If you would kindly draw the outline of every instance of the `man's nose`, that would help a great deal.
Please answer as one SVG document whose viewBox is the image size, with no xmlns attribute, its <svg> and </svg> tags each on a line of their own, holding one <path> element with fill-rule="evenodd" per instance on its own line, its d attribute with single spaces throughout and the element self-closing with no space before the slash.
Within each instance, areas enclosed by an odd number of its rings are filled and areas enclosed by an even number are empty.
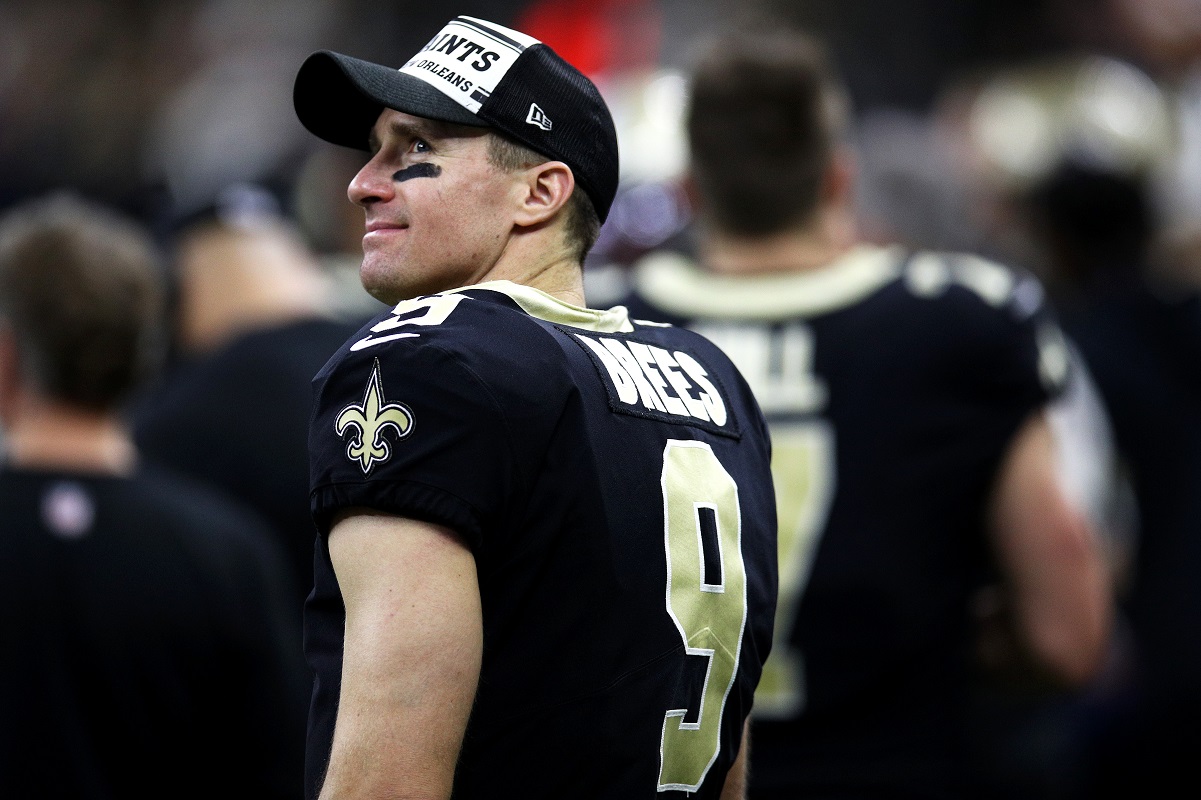
<svg viewBox="0 0 1201 800">
<path fill-rule="evenodd" d="M 391 177 L 391 172 L 378 163 L 378 157 L 373 157 L 355 176 L 351 181 L 348 187 L 348 198 L 354 203 L 362 206 L 366 206 L 378 202 L 385 202 L 391 199 L 394 193 L 394 183 Z"/>
</svg>

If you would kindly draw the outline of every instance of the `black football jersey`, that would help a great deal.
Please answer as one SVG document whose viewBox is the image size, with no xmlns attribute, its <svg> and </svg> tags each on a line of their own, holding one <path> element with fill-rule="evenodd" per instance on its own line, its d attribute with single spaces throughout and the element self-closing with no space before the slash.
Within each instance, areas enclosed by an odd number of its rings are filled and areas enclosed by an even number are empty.
<svg viewBox="0 0 1201 800">
<path fill-rule="evenodd" d="M 766 426 L 748 387 L 724 355 L 699 335 L 669 326 L 631 324 L 623 310 L 595 311 L 569 306 L 525 286 L 495 282 L 400 303 L 352 337 L 315 379 L 315 410 L 310 433 L 313 514 L 320 532 L 314 590 L 306 610 L 306 648 L 316 675 L 307 767 L 309 795 L 317 793 L 331 745 L 339 686 L 344 613 L 325 538 L 333 513 L 355 505 L 445 525 L 459 532 L 475 553 L 483 612 L 484 646 L 480 682 L 456 776 L 455 797 L 650 798 L 681 792 L 716 798 L 734 757 L 771 640 L 776 591 L 775 509 Z"/>
<path fill-rule="evenodd" d="M 188 476 L 218 487 L 260 514 L 270 524 L 288 556 L 296 580 L 295 615 L 299 627 L 301 609 L 312 584 L 313 543 L 315 538 L 308 502 L 307 427 L 311 412 L 309 390 L 311 379 L 366 318 L 352 322 L 319 318 L 295 320 L 246 332 L 213 353 L 182 362 L 141 398 L 132 416 L 135 437 L 140 453 Z"/>
<path fill-rule="evenodd" d="M 300 632 L 286 603 L 293 598 L 284 555 L 261 520 L 205 486 L 147 466 L 128 477 L 6 467 L 0 469 L 0 625 L 4 632 L 4 658 L 0 660 L 0 794 L 7 798 L 208 798 L 234 795 L 289 800 L 301 793 L 306 707 L 310 679 L 300 658 Z"/>
<path fill-rule="evenodd" d="M 779 518 L 780 586 L 775 645 L 756 695 L 752 734 L 751 786 L 824 797 L 938 796 L 958 768 L 962 730 L 957 723 L 967 687 L 969 597 L 991 576 L 984 524 L 985 503 L 1002 455 L 1019 426 L 1066 381 L 1068 353 L 1036 280 L 980 258 L 864 246 L 818 271 L 735 278 L 704 273 L 680 254 L 655 254 L 636 267 L 630 316 L 669 321 L 699 331 L 728 353 L 753 389 L 770 426 Z"/>
</svg>

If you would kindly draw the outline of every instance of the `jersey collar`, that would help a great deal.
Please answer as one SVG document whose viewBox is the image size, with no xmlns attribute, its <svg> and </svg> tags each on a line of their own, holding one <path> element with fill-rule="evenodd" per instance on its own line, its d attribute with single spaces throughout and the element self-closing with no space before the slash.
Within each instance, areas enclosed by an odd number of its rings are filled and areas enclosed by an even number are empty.
<svg viewBox="0 0 1201 800">
<path fill-rule="evenodd" d="M 497 292 L 506 295 L 528 314 L 539 319 L 556 324 L 588 330 L 599 333 L 628 333 L 634 330 L 624 306 L 616 306 L 607 310 L 590 309 L 564 302 L 540 290 L 505 280 L 495 280 L 458 288 L 445 293 L 454 293 L 477 289 Z"/>
<path fill-rule="evenodd" d="M 639 263 L 633 274 L 634 287 L 639 295 L 662 310 L 686 318 L 734 318 L 746 320 L 774 320 L 797 316 L 811 316 L 843 308 L 867 296 L 899 276 L 903 260 L 901 248 L 861 245 L 826 266 L 812 271 L 749 276 L 716 275 L 705 271 L 690 259 L 674 253 L 651 254 Z"/>
</svg>

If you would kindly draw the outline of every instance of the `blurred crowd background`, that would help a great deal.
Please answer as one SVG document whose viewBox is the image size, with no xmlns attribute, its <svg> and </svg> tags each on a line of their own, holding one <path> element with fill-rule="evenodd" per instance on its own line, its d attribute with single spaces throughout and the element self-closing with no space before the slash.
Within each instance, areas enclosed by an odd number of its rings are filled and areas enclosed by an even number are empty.
<svg viewBox="0 0 1201 800">
<path fill-rule="evenodd" d="M 344 193 L 363 156 L 316 141 L 297 122 L 290 97 L 297 66 L 315 49 L 329 49 L 397 67 L 453 14 L 469 14 L 517 28 L 551 45 L 595 81 L 615 112 L 622 158 L 620 193 L 584 273 L 591 306 L 622 297 L 631 269 L 648 251 L 691 248 L 693 213 L 683 175 L 687 157 L 680 127 L 691 55 L 716 30 L 751 23 L 800 27 L 822 37 L 851 92 L 860 215 L 869 239 L 924 248 L 972 251 L 1038 274 L 1097 384 L 1097 414 L 1068 424 L 1093 426 L 1112 442 L 1113 464 L 1073 464 L 1082 497 L 1093 504 L 1121 568 L 1124 621 L 1109 678 L 1118 692 L 1130 690 L 1122 671 L 1147 670 L 1152 685 L 1184 716 L 1201 705 L 1201 392 L 1201 0 L 535 0 L 463 0 L 456 5 L 358 0 L 0 0 L 0 211 L 30 197 L 64 187 L 115 207 L 143 222 L 176 257 L 164 260 L 177 299 L 171 347 L 177 358 L 213 350 L 256 325 L 318 313 L 354 322 L 378 309 L 356 281 L 362 218 Z M 1045 785 L 1047 764 L 1062 753 L 1062 725 L 1035 730 L 1025 742 Z M 180 237 L 198 221 L 216 219 L 228 227 L 272 231 L 261 241 Z M 1137 664 L 1120 645 L 1123 635 L 1139 640 Z M 1115 713 L 1113 696 L 1096 713 Z"/>
<path fill-rule="evenodd" d="M 983 249 L 1039 270 L 1049 259 L 1013 223 L 1014 201 L 1067 158 L 1145 182 L 1157 227 L 1186 233 L 1201 216 L 1201 7 L 1193 0 L 919 0 L 913 2 L 788 0 L 466 0 L 450 10 L 436 4 L 355 0 L 170 0 L 53 0 L 4 0 L 0 10 L 0 208 L 48 188 L 69 186 L 114 203 L 161 228 L 211 202 L 233 185 L 249 183 L 268 189 L 324 257 L 344 256 L 357 249 L 357 216 L 343 200 L 344 177 L 355 168 L 354 156 L 322 145 L 302 129 L 291 110 L 291 86 L 298 63 L 313 49 L 327 48 L 398 66 L 453 10 L 528 29 L 564 53 L 600 85 L 619 118 L 624 190 L 592 265 L 624 265 L 687 228 L 689 205 L 675 185 L 686 156 L 678 129 L 689 56 L 706 35 L 722 27 L 765 18 L 803 27 L 825 38 L 852 92 L 860 151 L 863 212 L 877 238 L 899 238 L 926 246 Z"/>
</svg>

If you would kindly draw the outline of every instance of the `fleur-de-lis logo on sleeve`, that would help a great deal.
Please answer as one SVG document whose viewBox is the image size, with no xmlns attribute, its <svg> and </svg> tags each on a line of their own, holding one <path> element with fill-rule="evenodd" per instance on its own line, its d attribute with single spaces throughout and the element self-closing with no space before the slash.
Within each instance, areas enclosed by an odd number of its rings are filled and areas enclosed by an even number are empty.
<svg viewBox="0 0 1201 800">
<path fill-rule="evenodd" d="M 339 437 L 346 437 L 348 430 L 351 436 L 346 450 L 348 458 L 358 461 L 366 475 L 370 472 L 375 462 L 385 462 L 391 457 L 391 446 L 383 434 L 390 428 L 396 440 L 404 438 L 412 432 L 415 418 L 410 408 L 398 403 L 386 403 L 383 392 L 379 362 L 376 358 L 361 404 L 352 404 L 342 409 L 337 418 L 335 428 Z"/>
</svg>

